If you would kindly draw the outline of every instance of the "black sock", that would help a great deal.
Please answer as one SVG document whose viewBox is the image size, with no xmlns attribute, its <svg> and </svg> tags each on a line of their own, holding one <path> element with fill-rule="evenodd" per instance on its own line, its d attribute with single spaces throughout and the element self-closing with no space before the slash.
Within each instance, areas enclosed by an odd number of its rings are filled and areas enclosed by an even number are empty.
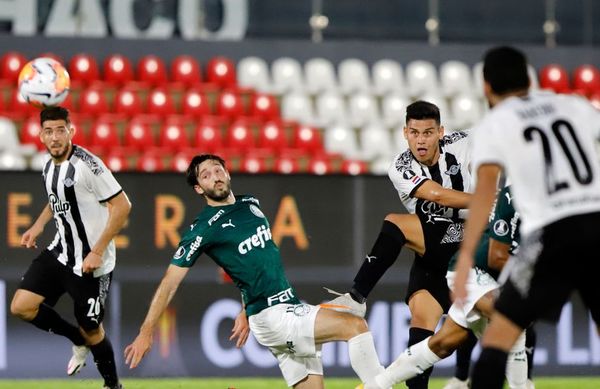
<svg viewBox="0 0 600 389">
<path fill-rule="evenodd" d="M 102 377 L 104 378 L 105 386 L 112 388 L 117 386 L 119 381 L 117 375 L 113 349 L 109 339 L 105 336 L 102 341 L 95 345 L 89 346 L 98 370 Z"/>
<path fill-rule="evenodd" d="M 527 375 L 530 380 L 532 377 L 533 364 L 534 360 L 534 355 L 536 343 L 537 335 L 532 325 L 526 329 L 526 339 L 525 343 L 527 359 L 528 371 Z"/>
<path fill-rule="evenodd" d="M 417 376 L 406 381 L 407 387 L 411 389 L 428 389 L 428 381 L 434 367 L 430 367 L 421 374 Z M 423 328 L 411 327 L 409 330 L 409 334 L 408 347 L 418 343 L 433 335 L 434 332 Z"/>
<path fill-rule="evenodd" d="M 456 363 L 455 372 L 454 376 L 459 379 L 463 381 L 467 380 L 469 376 L 469 371 L 471 359 L 472 351 L 478 341 L 477 337 L 473 333 L 472 331 L 468 331 L 469 335 L 465 342 L 460 345 L 456 352 Z"/>
<path fill-rule="evenodd" d="M 406 238 L 400 229 L 392 222 L 385 220 L 377 239 L 369 254 L 365 259 L 355 278 L 351 295 L 359 302 L 363 302 L 386 271 L 396 260 L 402 247 L 406 242 Z"/>
<path fill-rule="evenodd" d="M 74 344 L 79 346 L 85 344 L 85 340 L 76 326 L 63 319 L 55 310 L 46 304 L 41 303 L 39 307 L 38 313 L 34 319 L 30 321 L 34 326 L 40 329 L 66 337 Z"/>
<path fill-rule="evenodd" d="M 508 357 L 508 353 L 496 348 L 484 348 L 473 370 L 471 389 L 502 389 L 504 384 L 507 359 Z"/>
</svg>

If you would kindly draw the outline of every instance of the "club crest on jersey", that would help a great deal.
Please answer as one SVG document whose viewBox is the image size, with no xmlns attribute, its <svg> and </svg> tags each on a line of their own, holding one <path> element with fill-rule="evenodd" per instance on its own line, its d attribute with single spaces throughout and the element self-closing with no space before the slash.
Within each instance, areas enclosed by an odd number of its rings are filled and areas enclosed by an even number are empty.
<svg viewBox="0 0 600 389">
<path fill-rule="evenodd" d="M 49 196 L 49 205 L 54 214 L 65 214 L 70 211 L 70 206 L 69 202 L 63 202 L 53 193 L 52 192 Z"/>
<path fill-rule="evenodd" d="M 64 181 L 64 185 L 67 187 L 72 187 L 75 183 L 76 182 L 69 177 L 67 177 Z"/>
<path fill-rule="evenodd" d="M 460 164 L 450 166 L 446 172 L 444 173 L 451 176 L 457 175 L 460 172 L 461 164 L 459 163 Z"/>
<path fill-rule="evenodd" d="M 249 207 L 250 211 L 256 216 L 260 218 L 264 218 L 265 217 L 261 210 L 256 206 L 252 204 Z"/>
<path fill-rule="evenodd" d="M 505 236 L 509 233 L 509 228 L 508 223 L 504 220 L 500 219 L 495 222 L 493 226 L 494 233 L 498 236 Z"/>
</svg>

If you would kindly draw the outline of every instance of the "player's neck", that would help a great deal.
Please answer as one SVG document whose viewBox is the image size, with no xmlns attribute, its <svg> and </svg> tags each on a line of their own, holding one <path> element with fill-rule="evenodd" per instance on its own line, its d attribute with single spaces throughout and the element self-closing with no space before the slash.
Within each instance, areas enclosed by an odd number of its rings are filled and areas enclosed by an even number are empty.
<svg viewBox="0 0 600 389">
<path fill-rule="evenodd" d="M 528 95 L 529 93 L 529 89 L 521 89 L 519 90 L 513 91 L 502 94 L 501 95 L 493 94 L 490 96 L 489 100 L 491 107 L 493 107 L 505 100 L 512 97 L 523 97 Z"/>
<path fill-rule="evenodd" d="M 61 156 L 57 158 L 53 156 L 50 154 L 52 160 L 55 165 L 58 165 L 67 160 L 71 155 L 73 151 L 73 146 L 71 142 L 70 142 L 68 146 L 67 151 Z"/>
<path fill-rule="evenodd" d="M 215 207 L 229 205 L 236 203 L 236 199 L 233 193 L 234 192 L 230 192 L 229 196 L 222 200 L 216 200 L 209 198 L 205 196 L 208 205 L 211 206 Z"/>
</svg>

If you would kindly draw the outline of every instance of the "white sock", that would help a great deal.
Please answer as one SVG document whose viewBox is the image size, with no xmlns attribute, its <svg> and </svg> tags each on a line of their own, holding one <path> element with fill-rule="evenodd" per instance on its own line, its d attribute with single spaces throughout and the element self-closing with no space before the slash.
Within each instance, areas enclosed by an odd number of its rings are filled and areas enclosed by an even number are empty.
<svg viewBox="0 0 600 389">
<path fill-rule="evenodd" d="M 527 384 L 527 376 L 528 370 L 527 361 L 527 357 L 525 349 L 525 331 L 519 337 L 508 355 L 506 370 L 506 376 L 508 384 L 511 389 L 525 389 Z"/>
<path fill-rule="evenodd" d="M 365 332 L 352 338 L 347 341 L 351 366 L 363 383 L 368 383 L 373 381 L 375 376 L 384 370 L 384 368 L 381 364 L 375 349 L 374 342 L 371 332 Z"/>
<path fill-rule="evenodd" d="M 412 346 L 402 353 L 391 365 L 386 368 L 384 372 L 375 377 L 376 384 L 383 388 L 388 388 L 398 383 L 403 382 L 422 373 L 441 359 L 436 354 L 432 352 L 428 345 L 429 337 L 428 338 Z"/>
</svg>

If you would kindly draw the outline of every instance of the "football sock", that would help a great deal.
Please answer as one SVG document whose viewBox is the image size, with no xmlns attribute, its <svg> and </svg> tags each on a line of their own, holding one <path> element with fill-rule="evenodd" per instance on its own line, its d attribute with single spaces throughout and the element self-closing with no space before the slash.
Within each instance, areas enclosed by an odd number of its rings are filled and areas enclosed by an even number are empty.
<svg viewBox="0 0 600 389">
<path fill-rule="evenodd" d="M 384 372 L 378 375 L 375 379 L 378 386 L 384 388 L 392 387 L 392 385 L 402 382 L 414 377 L 417 377 L 426 370 L 431 370 L 431 367 L 441 359 L 436 354 L 432 352 L 428 345 L 429 337 L 410 347 L 399 356 L 391 365 L 386 368 Z M 427 386 L 427 382 L 425 382 L 425 389 Z"/>
<path fill-rule="evenodd" d="M 381 230 L 375 243 L 370 252 L 365 259 L 354 280 L 354 284 L 351 291 L 351 296 L 360 303 L 364 302 L 375 285 L 387 270 L 396 260 L 402 247 L 406 242 L 406 238 L 400 229 L 392 222 L 384 220 Z"/>
<path fill-rule="evenodd" d="M 67 337 L 73 344 L 79 346 L 85 344 L 85 340 L 81 334 L 79 328 L 65 320 L 52 308 L 46 304 L 41 303 L 39 307 L 37 316 L 30 322 L 35 326 L 45 331 Z"/>
<path fill-rule="evenodd" d="M 527 360 L 525 348 L 525 333 L 523 332 L 517 340 L 508 355 L 506 370 L 506 378 L 510 388 L 519 388 L 526 389 L 527 373 Z"/>
<path fill-rule="evenodd" d="M 484 348 L 477 362 L 474 367 L 472 376 L 471 389 L 502 389 L 503 387 L 508 353 L 499 349 L 493 348 Z"/>
<path fill-rule="evenodd" d="M 102 341 L 95 345 L 91 345 L 90 349 L 94 358 L 94 361 L 101 376 L 104 378 L 105 386 L 112 387 L 118 386 L 119 381 L 117 375 L 113 349 L 109 340 L 106 335 Z"/>
<path fill-rule="evenodd" d="M 537 335 L 533 326 L 526 329 L 526 335 L 525 348 L 527 355 L 527 362 L 528 370 L 527 375 L 530 380 L 532 377 L 533 364 L 534 360 L 534 355 L 536 343 Z"/>
<path fill-rule="evenodd" d="M 351 366 L 363 383 L 373 382 L 375 376 L 384 370 L 384 368 L 379 361 L 379 359 L 375 349 L 374 342 L 371 332 L 365 332 L 354 337 L 348 340 L 348 349 Z"/>
<path fill-rule="evenodd" d="M 477 337 L 473 333 L 472 331 L 469 331 L 469 335 L 465 342 L 459 346 L 459 347 L 456 351 L 456 365 L 455 372 L 454 376 L 460 380 L 464 381 L 468 379 L 472 352 L 474 348 L 478 341 Z"/>
<path fill-rule="evenodd" d="M 427 389 L 428 387 L 429 378 L 434 368 L 430 367 L 426 369 L 423 369 L 424 371 L 418 375 L 406 381 L 407 387 L 411 389 Z M 428 338 L 434 334 L 434 332 L 423 328 L 411 327 L 409 330 L 409 336 L 408 345 L 410 350 L 411 346 L 416 344 Z M 440 358 L 436 356 L 437 360 Z M 432 366 L 433 364 L 428 365 Z M 429 350 L 428 345 L 427 348 Z"/>
</svg>

